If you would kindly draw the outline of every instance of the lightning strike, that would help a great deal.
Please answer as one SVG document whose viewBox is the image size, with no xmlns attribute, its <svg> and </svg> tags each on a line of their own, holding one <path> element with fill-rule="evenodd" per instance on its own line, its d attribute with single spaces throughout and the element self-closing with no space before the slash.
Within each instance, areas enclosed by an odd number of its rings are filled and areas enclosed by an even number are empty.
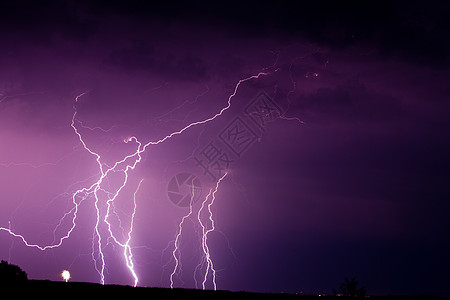
<svg viewBox="0 0 450 300">
<path fill-rule="evenodd" d="M 208 234 L 215 230 L 215 224 L 211 208 L 214 203 L 215 199 L 215 195 L 217 191 L 222 180 L 226 177 L 227 173 L 225 173 L 217 182 L 213 191 L 212 187 L 202 203 L 201 207 L 198 212 L 197 217 L 199 223 L 202 228 L 202 236 L 201 240 L 202 248 L 207 265 L 203 280 L 202 285 L 203 290 L 205 290 L 209 271 L 211 271 L 212 275 L 212 283 L 215 291 L 217 288 L 215 277 L 216 271 L 214 268 L 214 265 L 210 255 L 210 252 L 207 241 Z M 207 207 L 209 215 L 209 219 L 211 226 L 209 229 L 206 229 L 206 225 L 202 222 L 201 217 L 201 213 L 209 199 L 209 203 Z"/>
<path fill-rule="evenodd" d="M 189 212 L 185 215 L 184 215 L 180 221 L 174 243 L 174 249 L 172 253 L 172 255 L 175 261 L 175 265 L 173 271 L 170 276 L 170 288 L 173 288 L 174 283 L 173 278 L 177 271 L 179 266 L 179 258 L 180 254 L 179 247 L 179 240 L 182 234 L 182 227 L 184 223 L 185 220 L 190 217 L 193 211 L 193 202 L 194 198 L 195 188 L 194 182 L 192 182 L 191 199 L 190 197 Z M 178 257 L 177 255 L 178 252 Z"/>
<path fill-rule="evenodd" d="M 134 279 L 134 287 L 136 287 L 138 282 L 138 278 L 136 273 L 134 269 L 132 250 L 130 245 L 130 241 L 131 241 L 134 222 L 134 220 L 136 212 L 136 196 L 144 179 L 141 179 L 135 192 L 134 191 L 133 200 L 134 207 L 133 212 L 131 218 L 131 222 L 130 229 L 128 232 L 128 238 L 124 245 L 124 255 L 128 269 L 130 270 Z"/>
<path fill-rule="evenodd" d="M 222 180 L 226 177 L 227 173 L 225 173 L 216 183 L 215 187 L 210 189 L 209 192 L 202 203 L 197 213 L 197 220 L 201 228 L 201 247 L 203 254 L 203 261 L 206 261 L 207 266 L 205 272 L 202 283 L 202 289 L 206 290 L 206 283 L 208 279 L 209 271 L 212 275 L 212 284 L 215 291 L 217 287 L 215 276 L 216 271 L 212 260 L 207 242 L 207 238 L 208 234 L 215 230 L 215 222 L 211 208 L 214 203 L 216 193 Z M 177 233 L 174 242 L 174 248 L 172 255 L 175 261 L 175 265 L 170 277 L 170 287 L 173 288 L 174 284 L 173 278 L 179 268 L 180 260 L 179 240 L 182 235 L 182 228 L 185 221 L 188 218 L 193 214 L 194 184 L 192 184 L 191 198 L 189 208 L 189 212 L 183 216 L 179 223 Z M 205 207 L 207 207 L 208 214 L 208 218 L 210 225 L 209 229 L 208 227 L 202 219 L 202 213 Z M 202 261 L 195 270 L 201 269 Z M 196 282 L 195 275 L 194 275 L 194 279 Z"/>
<path fill-rule="evenodd" d="M 95 159 L 98 169 L 98 178 L 91 184 L 74 191 L 71 196 L 73 207 L 63 215 L 56 228 L 60 226 L 64 219 L 71 216 L 71 224 L 66 233 L 57 240 L 47 245 L 42 245 L 31 243 L 22 235 L 13 231 L 10 226 L 6 227 L 0 227 L 0 231 L 4 231 L 20 240 L 28 247 L 43 251 L 60 247 L 65 240 L 69 238 L 76 227 L 80 203 L 89 198 L 93 198 L 96 215 L 96 220 L 93 231 L 92 250 L 91 254 L 94 266 L 100 277 L 100 283 L 105 285 L 105 269 L 106 263 L 103 251 L 104 245 L 104 240 L 112 239 L 113 242 L 123 248 L 123 253 L 126 265 L 133 277 L 135 287 L 138 282 L 138 277 L 134 269 L 133 258 L 130 243 L 132 236 L 134 219 L 136 211 L 136 195 L 143 180 L 141 180 L 134 194 L 133 201 L 134 207 L 126 240 L 122 242 L 113 232 L 110 220 L 111 212 L 111 207 L 128 182 L 130 171 L 135 169 L 142 158 L 141 154 L 146 151 L 148 147 L 160 144 L 173 137 L 179 135 L 193 127 L 213 121 L 230 108 L 232 99 L 236 95 L 240 85 L 248 81 L 270 74 L 266 72 L 259 72 L 258 74 L 239 80 L 235 86 L 232 94 L 228 97 L 227 104 L 211 117 L 191 123 L 180 129 L 171 133 L 160 139 L 143 144 L 134 136 L 125 139 L 124 143 L 136 143 L 135 151 L 125 156 L 110 166 L 103 163 L 101 155 L 89 147 L 85 141 L 77 126 L 85 129 L 107 131 L 112 130 L 99 127 L 88 127 L 77 119 L 77 104 L 83 96 L 89 93 L 89 91 L 84 92 L 75 97 L 73 106 L 74 112 L 71 119 L 70 126 L 77 137 L 84 150 Z M 202 227 L 202 247 L 207 263 L 207 267 L 202 286 L 204 290 L 209 272 L 211 270 L 213 285 L 216 290 L 215 272 L 207 243 L 207 235 L 215 229 L 211 208 L 214 202 L 215 194 L 225 174 L 217 183 L 215 189 L 210 191 L 198 213 L 198 219 Z M 103 186 L 109 174 L 120 172 L 124 175 L 121 184 L 113 192 L 107 191 Z M 207 230 L 200 218 L 200 213 L 204 208 L 208 200 L 210 201 L 208 205 L 209 219 L 212 226 Z M 173 253 L 176 263 L 174 273 L 178 267 L 178 259 L 175 255 L 181 233 L 182 222 L 192 214 L 192 205 L 189 214 L 182 219 L 175 243 L 175 249 Z M 108 237 L 103 237 L 100 228 L 102 224 L 107 227 Z M 101 196 L 101 192 L 108 195 L 106 202 Z M 102 213 L 101 204 L 106 204 L 106 211 Z M 171 288 L 173 285 L 173 272 L 171 278 Z M 67 272 L 64 276 L 71 274 Z"/>
</svg>

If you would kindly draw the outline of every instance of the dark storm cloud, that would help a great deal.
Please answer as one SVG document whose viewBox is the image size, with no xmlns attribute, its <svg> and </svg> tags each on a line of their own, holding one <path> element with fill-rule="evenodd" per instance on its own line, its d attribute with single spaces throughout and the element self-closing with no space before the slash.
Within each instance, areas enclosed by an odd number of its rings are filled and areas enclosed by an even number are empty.
<svg viewBox="0 0 450 300">
<path fill-rule="evenodd" d="M 401 117 L 403 113 L 400 101 L 389 94 L 381 94 L 375 91 L 369 89 L 356 79 L 337 86 L 334 88 L 319 88 L 311 93 L 296 99 L 295 103 L 298 103 L 298 109 L 305 114 L 312 114 L 314 119 L 318 119 L 323 121 L 332 118 L 349 122 L 361 120 L 365 122 L 378 121 L 384 121 Z"/>
<path fill-rule="evenodd" d="M 84 18 L 82 13 L 78 9 L 82 5 L 76 5 L 68 1 L 41 1 L 37 2 L 21 1 L 2 1 L 0 4 L 0 31 L 5 39 L 13 41 L 16 43 L 28 42 L 41 44 L 50 42 L 54 35 L 61 35 L 72 38 L 83 40 L 95 32 L 96 22 L 94 17 Z"/>
<path fill-rule="evenodd" d="M 204 80 L 208 78 L 206 63 L 200 58 L 192 54 L 185 54 L 178 58 L 175 54 L 157 49 L 146 41 L 138 40 L 133 42 L 130 47 L 114 50 L 111 52 L 105 62 L 120 69 L 116 71 L 125 71 L 129 72 L 138 71 L 143 71 L 160 76 L 166 80 L 174 80 L 197 81 Z"/>
<path fill-rule="evenodd" d="M 285 1 L 230 1 L 211 4 L 203 1 L 184 2 L 139 3 L 141 5 L 134 5 L 127 1 L 114 1 L 113 10 L 117 12 L 124 12 L 130 16 L 139 16 L 143 18 L 160 16 L 206 26 L 226 27 L 232 35 L 248 38 L 266 36 L 281 38 L 303 37 L 318 43 L 338 49 L 361 43 L 379 47 L 379 51 L 386 57 L 400 58 L 421 63 L 448 63 L 449 39 L 447 34 L 450 24 L 447 16 L 449 11 L 445 1 L 431 1 L 427 2 L 409 1 L 303 1 L 299 2 Z"/>
<path fill-rule="evenodd" d="M 374 46 L 386 57 L 398 58 L 416 62 L 437 64 L 448 63 L 449 43 L 448 31 L 450 26 L 446 1 L 344 1 L 303 1 L 299 2 L 285 1 L 232 1 L 213 3 L 201 1 L 192 1 L 186 2 L 170 1 L 156 2 L 115 0 L 113 1 L 41 1 L 37 2 L 19 1 L 2 2 L 0 9 L 0 22 L 3 35 L 14 40 L 29 39 L 38 42 L 47 41 L 55 34 L 61 34 L 72 38 L 83 39 L 93 34 L 101 21 L 113 16 L 121 16 L 144 24 L 150 20 L 157 20 L 169 27 L 174 21 L 208 27 L 225 28 L 232 36 L 250 38 L 268 36 L 285 39 L 301 37 L 336 49 L 340 49 L 357 44 L 364 44 Z M 33 29 L 33 34 L 28 33 Z"/>
<path fill-rule="evenodd" d="M 226 54 L 219 58 L 215 66 L 214 67 L 216 73 L 219 74 L 225 78 L 231 78 L 239 74 L 242 74 L 245 67 L 245 59 L 236 55 L 228 54 Z"/>
</svg>

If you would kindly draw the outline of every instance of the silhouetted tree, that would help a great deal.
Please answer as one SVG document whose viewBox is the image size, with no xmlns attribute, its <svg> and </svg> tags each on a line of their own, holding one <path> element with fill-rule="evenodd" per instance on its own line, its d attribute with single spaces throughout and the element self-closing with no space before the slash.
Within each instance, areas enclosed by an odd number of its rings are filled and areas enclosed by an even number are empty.
<svg viewBox="0 0 450 300">
<path fill-rule="evenodd" d="M 0 265 L 0 283 L 15 283 L 23 281 L 28 280 L 27 275 L 27 273 L 17 266 L 12 264 L 10 264 L 6 261 L 1 260 Z"/>
<path fill-rule="evenodd" d="M 365 287 L 358 288 L 358 282 L 354 277 L 350 280 L 346 278 L 345 278 L 343 283 L 339 287 L 338 291 L 334 290 L 333 291 L 335 295 L 339 294 L 344 296 L 359 297 L 364 297 L 366 293 Z"/>
</svg>

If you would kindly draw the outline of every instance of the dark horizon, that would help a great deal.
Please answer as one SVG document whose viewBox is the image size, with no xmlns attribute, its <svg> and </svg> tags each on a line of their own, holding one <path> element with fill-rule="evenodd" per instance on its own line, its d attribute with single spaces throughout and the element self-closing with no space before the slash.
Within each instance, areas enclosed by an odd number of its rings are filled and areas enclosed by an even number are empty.
<svg viewBox="0 0 450 300">
<path fill-rule="evenodd" d="M 345 278 L 356 278 L 369 295 L 399 294 L 449 296 L 450 269 L 449 210 L 450 138 L 449 9 L 448 1 L 227 1 L 217 3 L 168 1 L 155 3 L 144 1 L 48 1 L 13 1 L 0 4 L 0 258 L 23 268 L 31 279 L 60 280 L 62 270 L 69 270 L 74 281 L 130 285 L 161 287 L 214 288 L 212 265 L 218 289 L 257 292 L 322 294 L 338 288 Z M 215 201 L 205 197 L 216 188 Z M 207 229 L 207 249 L 202 244 Z"/>
</svg>

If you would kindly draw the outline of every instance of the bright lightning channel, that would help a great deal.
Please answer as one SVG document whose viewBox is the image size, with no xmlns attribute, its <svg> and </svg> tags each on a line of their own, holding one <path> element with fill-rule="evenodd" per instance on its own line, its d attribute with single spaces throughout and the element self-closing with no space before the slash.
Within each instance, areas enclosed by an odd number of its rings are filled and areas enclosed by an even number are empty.
<svg viewBox="0 0 450 300">
<path fill-rule="evenodd" d="M 216 272 L 210 255 L 210 251 L 207 242 L 207 238 L 208 234 L 215 230 L 215 222 L 211 208 L 214 203 L 216 193 L 222 180 L 226 177 L 227 173 L 225 173 L 216 183 L 215 188 L 211 188 L 209 192 L 202 203 L 200 208 L 197 213 L 197 220 L 202 229 L 201 238 L 201 247 L 203 252 L 203 256 L 207 264 L 202 285 L 203 290 L 205 290 L 209 272 L 210 270 L 212 274 L 212 283 L 215 291 L 217 288 L 215 274 Z M 192 215 L 193 211 L 194 185 L 192 182 L 192 187 L 191 198 L 189 208 L 189 212 L 185 215 L 184 215 L 180 221 L 174 243 L 174 248 L 172 255 L 175 261 L 175 265 L 170 277 L 170 288 L 173 288 L 174 284 L 173 277 L 176 273 L 179 267 L 180 262 L 179 259 L 179 240 L 182 235 L 182 228 L 184 221 Z M 208 230 L 207 227 L 202 220 L 201 214 L 206 206 L 208 211 L 208 216 L 211 226 Z"/>
<path fill-rule="evenodd" d="M 201 207 L 198 212 L 197 217 L 198 221 L 202 228 L 202 238 L 201 240 L 203 253 L 207 263 L 206 272 L 205 270 L 204 279 L 202 285 L 203 290 L 205 290 L 205 286 L 208 278 L 209 269 L 212 274 L 212 283 L 215 291 L 217 288 L 215 277 L 216 271 L 214 268 L 213 262 L 210 255 L 210 252 L 207 241 L 208 234 L 215 230 L 215 224 L 212 211 L 211 212 L 211 207 L 214 203 L 216 193 L 222 180 L 226 177 L 227 173 L 225 173 L 216 183 L 215 188 L 210 190 L 204 201 L 202 203 Z M 201 213 L 204 208 L 210 197 L 211 197 L 208 205 L 207 205 L 211 227 L 208 230 L 201 220 Z"/>
<path fill-rule="evenodd" d="M 101 155 L 91 149 L 84 140 L 76 125 L 86 128 L 77 118 L 77 110 L 76 105 L 81 98 L 89 92 L 84 92 L 75 97 L 74 106 L 73 104 L 74 111 L 70 125 L 85 150 L 94 157 L 100 174 L 98 180 L 88 186 L 76 190 L 72 195 L 73 208 L 68 212 L 63 215 L 61 221 L 68 216 L 72 214 L 71 225 L 65 235 L 61 236 L 59 241 L 46 245 L 41 245 L 28 242 L 24 236 L 15 232 L 10 227 L 0 227 L 0 231 L 4 231 L 15 237 L 20 239 L 28 247 L 35 248 L 43 251 L 60 247 L 64 241 L 69 238 L 76 226 L 76 222 L 80 203 L 90 196 L 94 196 L 94 205 L 96 212 L 96 222 L 94 228 L 94 234 L 92 256 L 95 268 L 99 274 L 101 284 L 105 284 L 105 257 L 103 251 L 103 240 L 99 228 L 100 223 L 106 224 L 110 238 L 124 250 L 123 254 L 128 268 L 134 279 L 134 285 L 136 286 L 138 282 L 138 277 L 134 269 L 132 254 L 130 243 L 132 237 L 133 225 L 133 221 L 136 210 L 136 203 L 135 198 L 137 190 L 134 195 L 134 209 L 128 234 L 128 239 L 124 242 L 120 242 L 113 232 L 109 220 L 111 206 L 128 181 L 128 172 L 135 169 L 135 168 L 142 158 L 141 154 L 150 146 L 156 145 L 160 144 L 173 137 L 181 134 L 189 129 L 198 125 L 205 124 L 216 119 L 231 107 L 231 100 L 236 94 L 241 84 L 253 79 L 257 79 L 271 73 L 265 72 L 259 72 L 258 74 L 239 80 L 235 87 L 233 92 L 228 98 L 227 104 L 218 112 L 212 116 L 203 120 L 194 122 L 189 124 L 177 131 L 175 131 L 156 141 L 150 141 L 143 145 L 134 135 L 123 141 L 126 143 L 132 142 L 136 144 L 136 149 L 134 153 L 125 156 L 120 160 L 117 161 L 110 167 L 101 162 Z M 103 219 L 101 217 L 99 192 L 105 192 L 102 185 L 106 178 L 111 173 L 122 172 L 124 176 L 122 183 L 114 193 L 107 192 L 108 196 L 106 213 Z M 224 178 L 225 174 L 217 183 L 216 188 L 212 194 L 212 198 L 211 202 L 208 206 L 212 228 L 207 230 L 203 225 L 202 247 L 208 262 L 208 266 L 203 283 L 204 288 L 209 269 L 213 274 L 213 280 L 214 288 L 216 288 L 215 279 L 215 271 L 211 260 L 207 243 L 207 234 L 214 230 L 214 223 L 210 209 L 219 183 Z M 100 259 L 100 269 L 97 265 L 97 260 L 94 254 L 96 250 Z"/>
<path fill-rule="evenodd" d="M 193 202 L 195 195 L 194 196 L 195 190 L 194 179 L 193 177 L 191 195 L 189 207 L 189 212 L 185 215 L 182 218 L 178 226 L 178 230 L 175 238 L 174 245 L 174 249 L 172 253 L 172 255 L 175 261 L 175 265 L 173 271 L 170 276 L 170 288 L 173 288 L 174 283 L 173 278 L 177 271 L 180 263 L 179 260 L 180 253 L 179 248 L 179 240 L 182 234 L 182 227 L 186 219 L 189 218 L 193 211 Z M 178 257 L 177 255 L 178 252 Z"/>
</svg>

